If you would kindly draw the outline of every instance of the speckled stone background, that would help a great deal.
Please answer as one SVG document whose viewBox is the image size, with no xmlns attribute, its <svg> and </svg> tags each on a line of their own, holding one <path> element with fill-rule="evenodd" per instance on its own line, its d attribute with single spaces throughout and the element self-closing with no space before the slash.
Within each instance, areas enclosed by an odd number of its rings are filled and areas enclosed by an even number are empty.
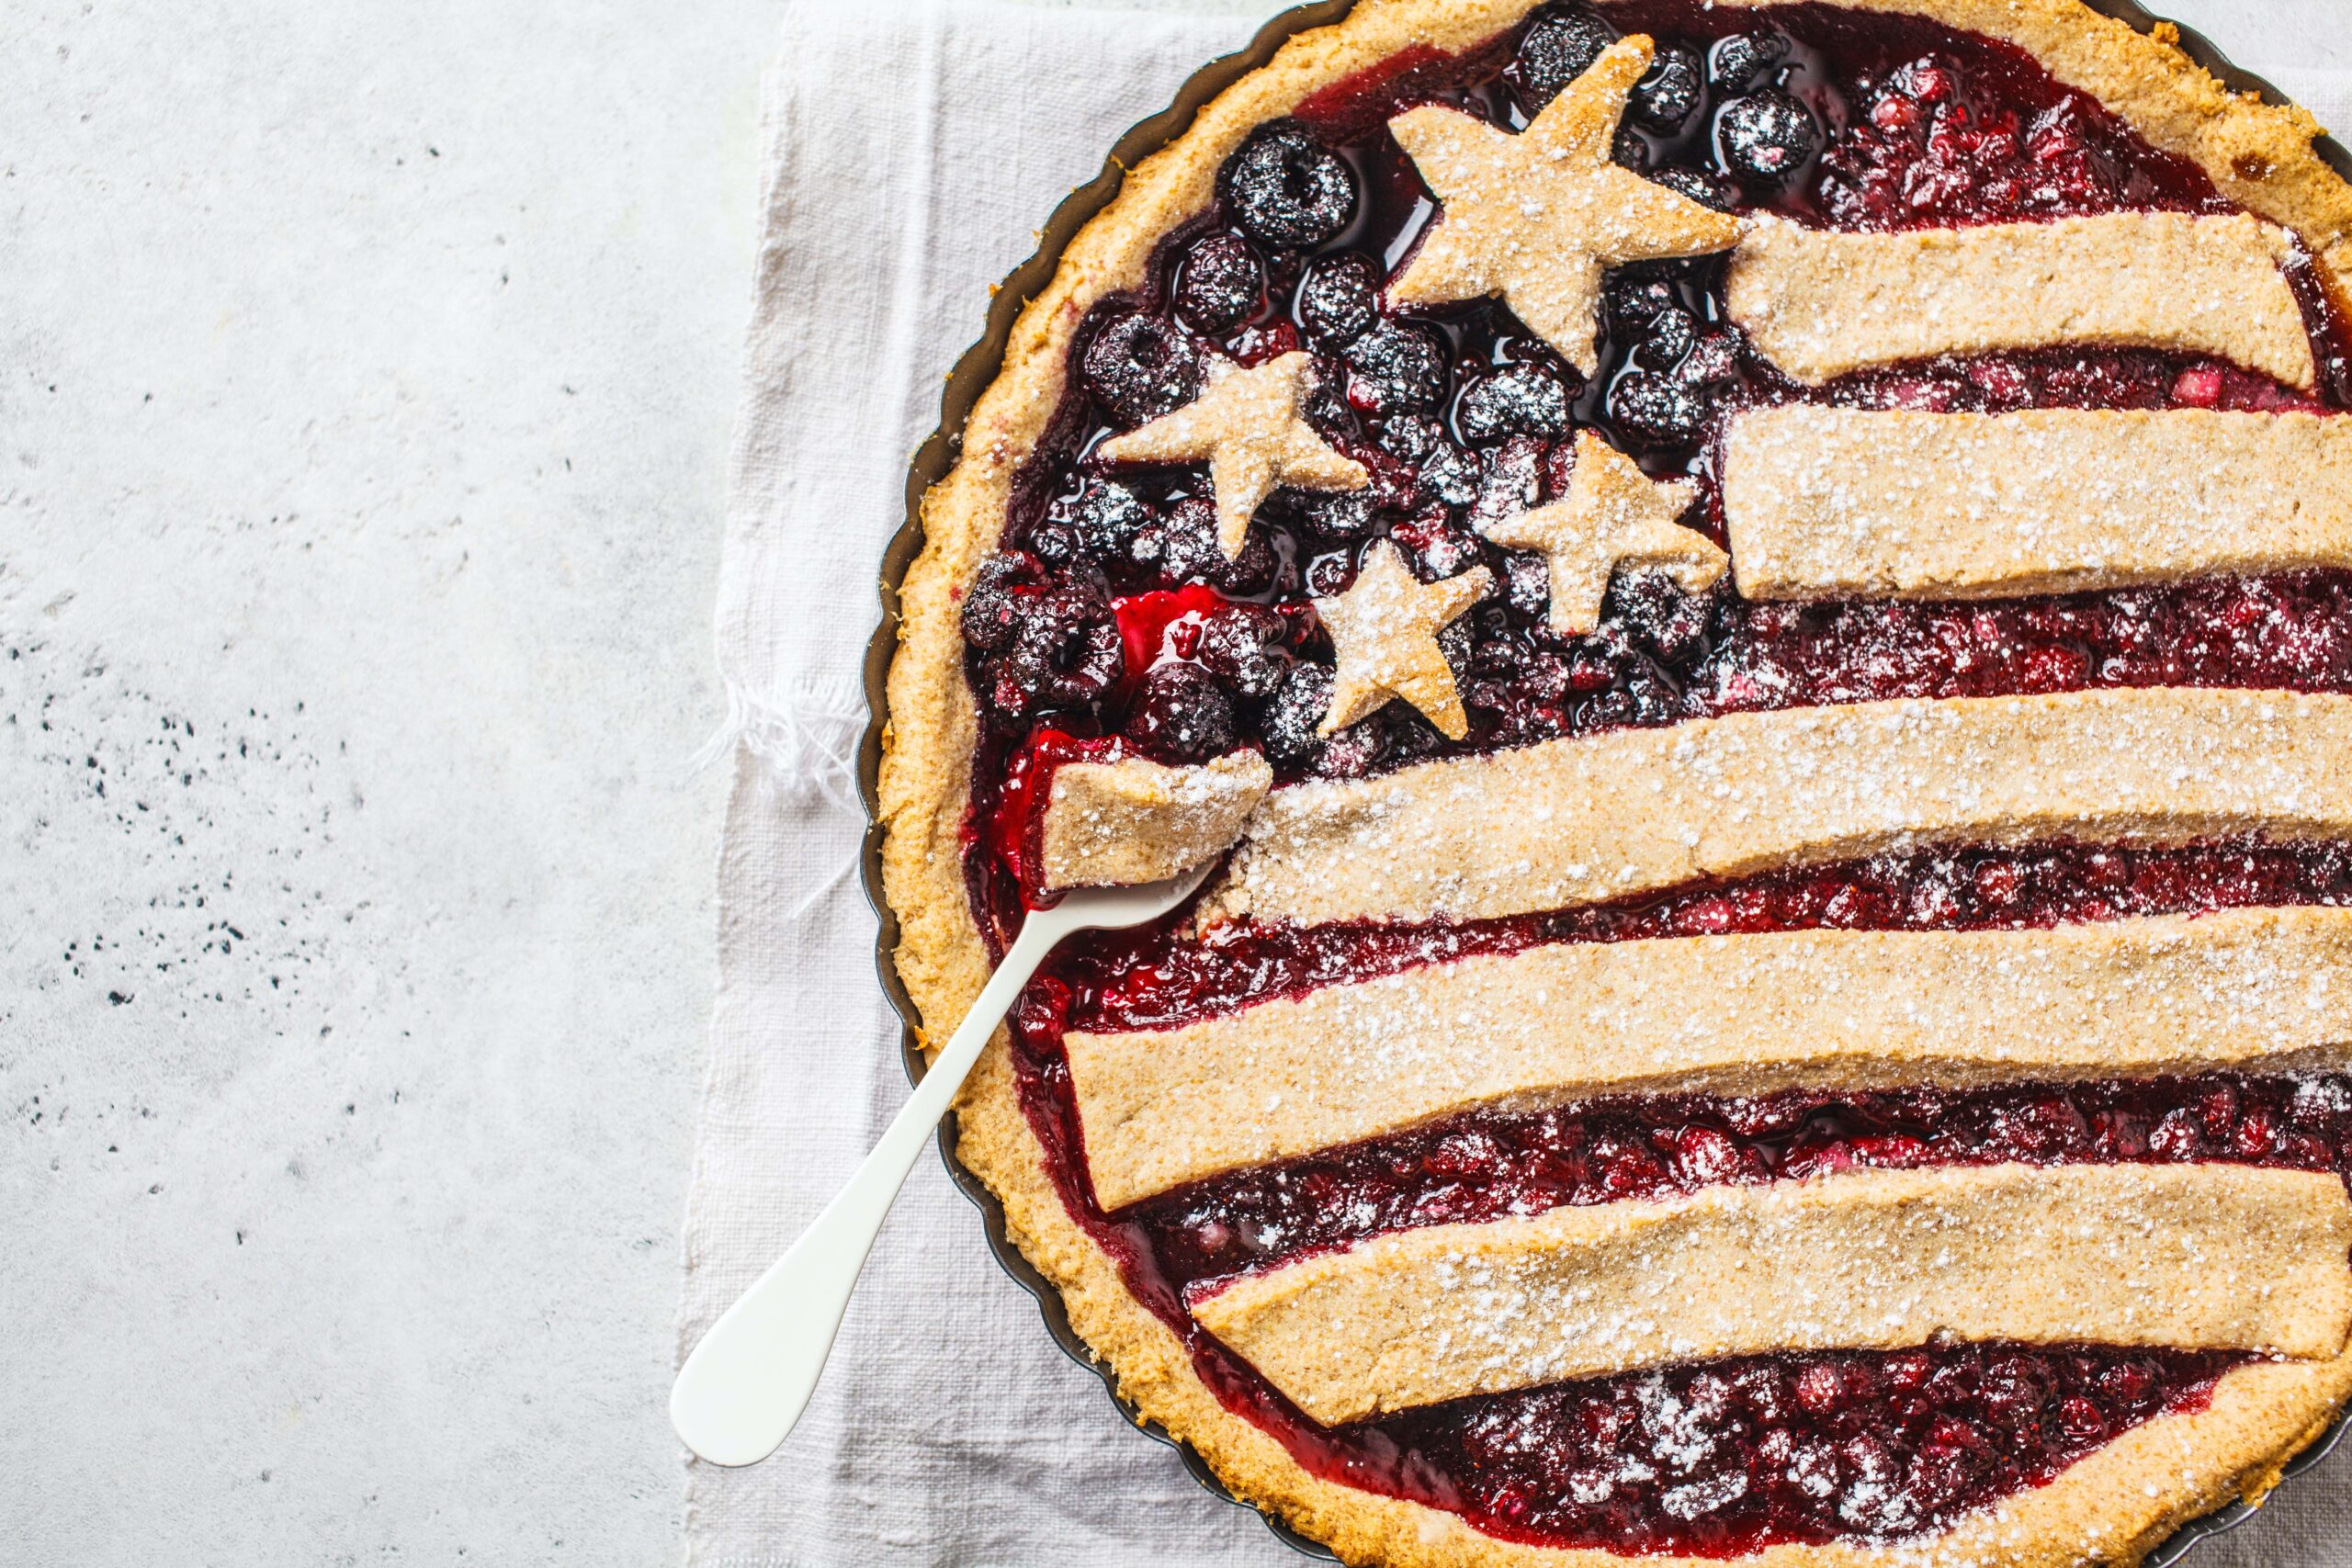
<svg viewBox="0 0 2352 1568">
<path fill-rule="evenodd" d="M 671 1562 L 677 1552 L 681 1457 L 664 1420 L 682 1203 L 712 973 L 711 883 L 724 773 L 686 765 L 720 717 L 708 644 L 722 471 L 751 257 L 755 96 L 778 0 L 388 5 L 0 0 L 0 1561 L 38 1565 Z M 2250 62 L 2352 64 L 2340 0 L 2172 6 Z M 2255 1526 L 2231 1559 L 2263 1562 Z"/>
</svg>

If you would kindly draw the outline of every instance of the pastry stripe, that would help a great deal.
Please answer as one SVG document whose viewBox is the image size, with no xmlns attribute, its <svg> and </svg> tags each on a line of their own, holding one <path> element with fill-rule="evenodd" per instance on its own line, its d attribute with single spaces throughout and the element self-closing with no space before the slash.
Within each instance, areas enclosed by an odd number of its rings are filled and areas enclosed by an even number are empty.
<svg viewBox="0 0 2352 1568">
<path fill-rule="evenodd" d="M 2306 413 L 2044 410 L 1990 415 L 1787 405 L 1735 417 L 1725 438 L 1722 499 L 1737 587 L 1750 599 L 1877 596 L 1946 599 L 2056 592 L 2173 581 L 2218 574 L 2352 566 L 2352 418 Z"/>
<path fill-rule="evenodd" d="M 2352 1321 L 2352 1205 L 2336 1176 L 2223 1166 L 2003 1166 L 1848 1173 L 1803 1183 L 1716 1189 L 1674 1202 L 1630 1201 L 1400 1233 L 1240 1280 L 1193 1305 L 1194 1315 L 1317 1422 L 1332 1425 L 1468 1395 L 1699 1359 L 1807 1350 L 1912 1348 L 1943 1333 L 1965 1339 L 2249 1350 L 2312 1359 L 2339 1354 Z"/>
<path fill-rule="evenodd" d="M 1924 841 L 2182 840 L 2245 834 L 2320 838 L 2352 833 L 2352 696 L 2214 689 L 2152 688 L 1785 709 L 1556 739 L 1520 750 L 1426 762 L 1371 780 L 1315 782 L 1272 792 L 1255 811 L 1234 859 L 1201 908 L 1204 924 L 1242 915 L 1310 924 L 1351 919 L 1482 919 L 1570 907 L 1782 866 L 1853 859 Z"/>
<path fill-rule="evenodd" d="M 2279 265 L 2294 254 L 2288 232 L 2251 216 L 2142 211 L 1962 228 L 1862 233 L 1812 230 L 1770 217 L 1753 221 L 1735 253 L 1727 279 L 1727 310 L 1766 357 L 1796 379 L 1813 385 L 1866 367 L 1944 355 L 2069 344 L 2135 345 L 2213 355 L 2305 390 L 2315 382 L 2314 360 L 2301 309 Z"/>
<path fill-rule="evenodd" d="M 2044 930 L 1953 931 L 1812 931 L 1563 944 L 1419 967 L 1169 1030 L 1065 1036 L 1092 1185 L 1111 1210 L 1204 1177 L 1388 1134 L 1479 1106 L 1573 1101 L 1602 1095 L 1697 1092 L 1747 1097 L 1800 1086 L 1853 1089 L 2134 1076 L 2335 1068 L 2352 1061 L 2352 909 L 2298 908 L 2116 920 Z"/>
<path fill-rule="evenodd" d="M 1257 752 L 1237 751 L 1196 766 L 1168 767 L 1141 757 L 1068 763 L 1053 771 L 1040 833 L 1040 873 L 1047 888 L 1142 884 L 1163 880 L 1200 865 L 1225 851 L 1272 784 L 1271 767 Z"/>
</svg>

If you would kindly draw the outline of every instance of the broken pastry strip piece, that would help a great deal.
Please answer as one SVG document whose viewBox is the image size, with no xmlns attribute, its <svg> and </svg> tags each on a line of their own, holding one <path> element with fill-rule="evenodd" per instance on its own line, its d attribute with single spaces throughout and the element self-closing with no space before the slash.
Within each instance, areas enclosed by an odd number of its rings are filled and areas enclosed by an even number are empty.
<svg viewBox="0 0 2352 1568">
<path fill-rule="evenodd" d="M 2045 221 L 1876 232 L 1820 231 L 1769 217 L 1753 220 L 1734 254 L 1728 275 L 1728 313 L 1772 364 L 1809 386 L 1868 367 L 1954 354 L 2075 344 L 2143 346 L 2216 355 L 2301 389 L 2314 386 L 2314 362 L 2302 314 L 2280 266 L 2294 252 L 2287 231 L 2245 214 L 2126 211 Z"/>
<path fill-rule="evenodd" d="M 1996 1167 L 1857 1172 L 1764 1187 L 1711 1189 L 1689 1199 L 1558 1209 L 1539 1216 L 1406 1231 L 1242 1279 L 1192 1306 L 1195 1317 L 1314 1419 L 1328 1426 L 1464 1396 L 1692 1360 L 1814 1350 L 1914 1348 L 1940 1334 L 1969 1340 L 2243 1350 L 2315 1359 L 2342 1352 L 2352 1320 L 2352 1205 L 2336 1176 L 2223 1165 Z"/>
<path fill-rule="evenodd" d="M 2314 414 L 2038 409 L 1996 415 L 1789 405 L 1735 417 L 1725 438 L 1722 497 L 1737 588 L 1751 599 L 1882 596 L 1946 599 L 2056 592 L 2172 581 L 2221 574 L 2352 566 L 2352 418 Z"/>
<path fill-rule="evenodd" d="M 1272 774 L 1267 761 L 1255 751 L 1238 751 L 1198 766 L 1169 767 L 1140 757 L 1063 764 L 1053 773 L 1039 842 L 1042 880 L 1047 889 L 1145 884 L 1170 878 L 1211 860 L 1235 840 L 1244 821 L 1271 786 Z"/>
<path fill-rule="evenodd" d="M 1356 919 L 1483 919 L 1594 903 L 1713 877 L 1860 857 L 1920 842 L 2178 841 L 2251 833 L 2283 838 L 2352 834 L 2352 696 L 2197 688 L 2134 688 L 2030 696 L 1910 700 L 1747 714 L 1552 740 L 1524 749 L 1426 762 L 1368 780 L 1316 782 L 1272 792 L 1250 819 L 1241 846 L 1202 907 L 1203 926 L 1240 916 L 1311 924 Z"/>
<path fill-rule="evenodd" d="M 1216 1174 L 1371 1139 L 1481 1106 L 1561 1103 L 1610 1095 L 1693 1092 L 1748 1097 L 1799 1087 L 1852 1089 L 2340 1067 L 2352 1060 L 2352 910 L 2313 907 L 2150 918 L 2042 929 L 1966 931 L 1798 931 L 1562 944 L 1423 966 L 1164 1031 L 1068 1034 L 1064 1041 L 1092 1184 L 1107 1210 Z"/>
</svg>

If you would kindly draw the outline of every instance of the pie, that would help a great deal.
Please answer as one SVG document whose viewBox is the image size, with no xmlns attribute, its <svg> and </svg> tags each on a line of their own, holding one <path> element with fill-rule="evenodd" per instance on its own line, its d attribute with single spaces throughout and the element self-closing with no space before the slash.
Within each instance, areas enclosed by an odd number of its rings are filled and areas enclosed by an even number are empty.
<svg viewBox="0 0 2352 1568">
<path fill-rule="evenodd" d="M 1136 1411 L 1194 1449 L 1230 1491 L 1352 1562 L 1413 1568 L 1696 1562 L 1947 1568 L 2137 1563 L 2189 1518 L 2267 1491 L 2352 1393 L 2352 389 L 2343 288 L 2352 265 L 2352 188 L 2317 155 L 2307 113 L 2226 92 L 2177 47 L 2068 0 L 1364 0 L 1227 87 L 1067 244 L 971 412 L 905 579 L 878 791 L 898 969 L 933 1040 L 956 1024 L 1025 915 L 1067 889 L 1208 872 L 1197 894 L 1156 924 L 1066 943 L 1034 981 L 958 1102 L 959 1152 Z"/>
</svg>

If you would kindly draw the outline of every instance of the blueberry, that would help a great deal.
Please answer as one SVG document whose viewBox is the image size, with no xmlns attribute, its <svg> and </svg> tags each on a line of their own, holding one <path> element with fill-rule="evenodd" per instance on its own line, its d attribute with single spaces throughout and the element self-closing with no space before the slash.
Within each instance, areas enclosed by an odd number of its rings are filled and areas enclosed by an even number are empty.
<svg viewBox="0 0 2352 1568">
<path fill-rule="evenodd" d="M 1631 118 L 1652 131 L 1668 134 L 1679 130 L 1697 108 L 1703 95 L 1703 69 L 1697 51 L 1685 43 L 1669 43 L 1657 50 L 1650 70 L 1630 89 L 1626 109 Z"/>
<path fill-rule="evenodd" d="M 1674 288 L 1663 278 L 1620 273 L 1610 276 L 1604 285 L 1603 300 L 1608 331 L 1618 339 L 1631 340 L 1645 336 L 1651 322 L 1664 310 L 1678 307 Z"/>
<path fill-rule="evenodd" d="M 1308 269 L 1299 286 L 1295 301 L 1299 321 L 1309 333 L 1336 346 L 1351 341 L 1371 326 L 1376 315 L 1381 276 L 1377 265 L 1368 256 L 1357 252 L 1342 252 L 1317 259 Z"/>
<path fill-rule="evenodd" d="M 1174 289 L 1176 308 L 1195 329 L 1213 334 L 1223 333 L 1255 312 L 1261 300 L 1265 282 L 1262 264 L 1245 240 L 1235 234 L 1219 232 L 1194 243 L 1180 267 Z"/>
<path fill-rule="evenodd" d="M 1713 46 L 1708 62 L 1709 81 L 1729 92 L 1746 91 L 1789 55 L 1792 41 L 1783 34 L 1768 31 L 1750 34 L 1735 34 L 1720 39 Z"/>
<path fill-rule="evenodd" d="M 1187 663 L 1159 665 L 1146 675 L 1137 691 L 1124 733 L 1145 753 L 1168 763 L 1197 762 L 1232 749 L 1237 736 L 1231 699 L 1206 672 Z"/>
<path fill-rule="evenodd" d="M 1302 249 L 1326 243 L 1345 229 L 1355 213 L 1357 197 L 1354 177 L 1345 162 L 1294 120 L 1276 120 L 1258 127 L 1218 172 L 1220 193 L 1238 225 L 1253 240 L 1272 249 Z"/>
<path fill-rule="evenodd" d="M 1351 370 L 1347 400 L 1357 407 L 1374 413 L 1427 409 L 1435 403 L 1444 388 L 1447 367 L 1444 349 L 1433 334 L 1415 327 L 1383 321 L 1349 344 L 1344 355 Z"/>
<path fill-rule="evenodd" d="M 1069 511 L 1068 525 L 1084 553 L 1102 560 L 1134 560 L 1137 538 L 1155 520 L 1151 507 L 1125 484 L 1097 478 L 1089 481 Z"/>
<path fill-rule="evenodd" d="M 1646 177 L 1702 205 L 1719 211 L 1731 211 L 1736 198 L 1715 178 L 1702 171 L 1679 165 L 1669 165 L 1647 173 Z"/>
<path fill-rule="evenodd" d="M 1250 527 L 1238 558 L 1227 560 L 1219 543 L 1215 506 L 1205 498 L 1187 498 L 1166 510 L 1158 527 L 1147 533 L 1158 535 L 1159 570 L 1175 584 L 1202 581 L 1227 593 L 1245 594 L 1262 592 L 1272 581 L 1279 566 L 1262 526 Z"/>
<path fill-rule="evenodd" d="M 1191 337 L 1165 319 L 1139 313 L 1116 317 L 1099 329 L 1084 351 L 1080 367 L 1089 390 L 1120 421 L 1131 426 L 1147 423 L 1191 401 L 1199 392 L 1203 373 L 1199 353 Z"/>
<path fill-rule="evenodd" d="M 1695 441 L 1706 416 L 1705 404 L 1692 390 L 1662 374 L 1633 369 L 1622 375 L 1611 387 L 1608 398 L 1608 412 L 1619 427 L 1641 445 L 1656 446 L 1686 446 Z"/>
<path fill-rule="evenodd" d="M 1027 549 L 1048 567 L 1065 567 L 1084 558 L 1085 553 L 1075 530 L 1064 522 L 1050 517 L 1040 522 L 1030 531 L 1025 543 Z"/>
<path fill-rule="evenodd" d="M 1668 306 L 1654 315 L 1641 342 L 1632 350 L 1632 361 L 1645 368 L 1668 370 L 1679 365 L 1691 350 L 1697 340 L 1696 323 L 1690 313 L 1679 306 Z"/>
<path fill-rule="evenodd" d="M 1768 185 L 1782 184 L 1799 173 L 1820 146 L 1820 133 L 1811 112 L 1800 100 L 1779 87 L 1768 87 L 1733 100 L 1722 111 L 1716 121 L 1716 137 L 1723 162 L 1732 174 L 1746 181 Z"/>
<path fill-rule="evenodd" d="M 1229 605 L 1204 618 L 1195 656 L 1202 667 L 1224 684 L 1246 698 L 1262 698 L 1274 692 L 1290 671 L 1294 660 L 1283 644 L 1287 625 L 1283 616 L 1269 607 L 1250 603 Z"/>
<path fill-rule="evenodd" d="M 1556 438 L 1566 432 L 1569 415 L 1568 389 L 1555 374 L 1538 364 L 1515 364 L 1502 367 L 1467 385 L 1455 405 L 1455 424 L 1466 440 L 1482 444 L 1513 433 Z"/>
<path fill-rule="evenodd" d="M 1531 109 L 1544 105 L 1592 65 L 1605 49 L 1619 37 L 1615 29 L 1584 5 L 1548 6 L 1538 13 L 1521 38 L 1512 68 Z"/>
</svg>

